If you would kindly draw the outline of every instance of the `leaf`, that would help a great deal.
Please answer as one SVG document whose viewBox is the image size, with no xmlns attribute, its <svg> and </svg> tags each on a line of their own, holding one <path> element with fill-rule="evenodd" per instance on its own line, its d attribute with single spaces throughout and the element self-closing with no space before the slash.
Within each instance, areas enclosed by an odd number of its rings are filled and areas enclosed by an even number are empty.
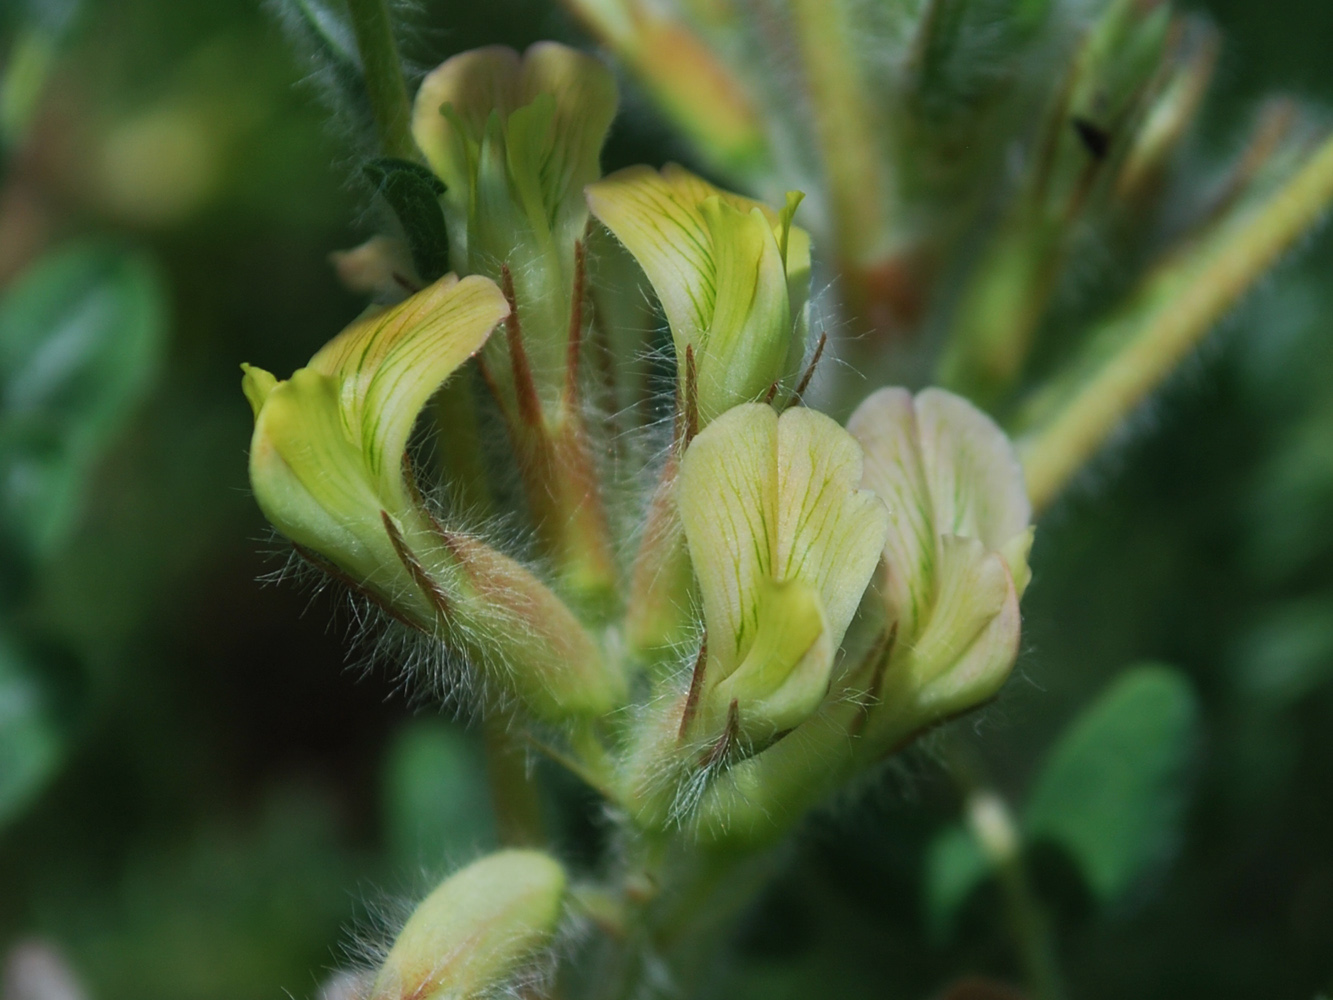
<svg viewBox="0 0 1333 1000">
<path fill-rule="evenodd" d="M 0 302 L 0 532 L 30 557 L 44 558 L 58 548 L 75 524 L 84 497 L 91 468 L 150 387 L 159 365 L 165 326 L 163 285 L 156 269 L 146 257 L 98 242 L 66 248 L 41 260 L 25 274 Z"/>
<path fill-rule="evenodd" d="M 938 834 L 929 846 L 926 857 L 923 888 L 925 916 L 928 931 L 937 943 L 944 943 L 953 932 L 959 910 L 971 895 L 991 874 L 992 864 L 983 853 L 974 836 L 961 824 L 953 824 Z"/>
<path fill-rule="evenodd" d="M 433 282 L 444 275 L 449 267 L 449 246 L 444 214 L 438 198 L 446 188 L 427 168 L 408 161 L 382 157 L 365 166 L 364 172 L 393 211 L 401 226 L 418 275 L 425 283 Z"/>
<path fill-rule="evenodd" d="M 383 801 L 385 830 L 391 851 L 402 865 L 434 872 L 495 845 L 497 837 L 484 772 L 484 762 L 477 746 L 457 727 L 439 720 L 413 722 L 400 729 L 388 750 L 383 767 Z"/>
<path fill-rule="evenodd" d="M 1096 896 L 1106 905 L 1122 901 L 1129 891 L 1167 864 L 1180 842 L 1188 793 L 1191 756 L 1200 735 L 1196 697 L 1185 677 L 1164 666 L 1142 665 L 1125 670 L 1103 695 L 1070 726 L 1048 759 L 1028 803 L 1024 823 L 1029 840 L 1051 839 L 1075 859 Z"/>
<path fill-rule="evenodd" d="M 55 773 L 62 757 L 64 741 L 50 693 L 39 681 L 36 667 L 31 658 L 5 635 L 0 634 L 0 830 L 9 821 L 19 816 Z"/>
<path fill-rule="evenodd" d="M 268 0 L 293 46 L 312 64 L 314 80 L 321 85 L 326 97 L 337 110 L 357 120 L 359 124 L 369 125 L 370 112 L 360 57 L 353 28 L 348 19 L 345 3 L 331 3 L 326 0 Z"/>
</svg>

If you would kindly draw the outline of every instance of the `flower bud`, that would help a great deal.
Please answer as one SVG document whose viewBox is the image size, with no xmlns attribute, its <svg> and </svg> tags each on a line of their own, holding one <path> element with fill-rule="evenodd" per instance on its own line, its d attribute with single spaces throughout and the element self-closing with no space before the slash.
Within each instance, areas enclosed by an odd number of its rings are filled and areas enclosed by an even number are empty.
<svg viewBox="0 0 1333 1000">
<path fill-rule="evenodd" d="M 600 176 L 599 154 L 618 104 L 613 74 L 595 59 L 558 43 L 544 42 L 531 46 L 523 56 L 504 46 L 482 48 L 453 56 L 426 77 L 417 93 L 413 113 L 413 134 L 432 169 L 446 184 L 443 200 L 448 226 L 452 266 L 461 273 L 483 274 L 499 281 L 503 266 L 511 272 L 527 353 L 537 384 L 549 394 L 563 385 L 575 275 L 575 245 L 584 232 L 588 215 L 582 189 Z M 508 365 L 495 365 L 497 377 L 505 378 Z M 498 339 L 490 351 L 501 351 L 504 346 Z"/>
<path fill-rule="evenodd" d="M 465 1000 L 488 996 L 529 965 L 552 940 L 560 915 L 567 879 L 561 866 L 547 854 L 526 850 L 507 850 L 484 857 L 450 876 L 419 905 L 399 934 L 374 981 L 368 1000 Z"/>
<path fill-rule="evenodd" d="M 766 404 L 745 404 L 726 412 L 695 438 L 683 457 L 679 483 L 680 511 L 699 584 L 707 632 L 707 652 L 694 728 L 708 738 L 733 725 L 744 742 L 760 744 L 801 723 L 817 708 L 827 691 L 835 653 L 873 573 L 886 533 L 886 513 L 878 498 L 859 488 L 863 460 L 857 442 L 830 418 L 806 408 L 790 408 L 780 417 Z"/>
<path fill-rule="evenodd" d="M 890 527 L 884 549 L 883 597 L 888 629 L 893 639 L 866 731 L 869 737 L 893 744 L 924 727 L 972 707 L 995 693 L 1008 675 L 1017 654 L 1020 625 L 1018 601 L 1031 575 L 1026 562 L 1032 538 L 1031 513 L 1020 464 L 1011 443 L 991 419 L 960 397 L 932 388 L 913 397 L 903 389 L 882 389 L 862 403 L 847 425 L 865 452 L 864 484 L 882 498 L 889 509 Z"/>
<path fill-rule="evenodd" d="M 488 278 L 447 276 L 403 303 L 357 320 L 286 381 L 247 365 L 242 386 L 256 414 L 249 462 L 252 487 L 264 515 L 304 553 L 323 562 L 397 618 L 467 654 L 474 667 L 543 718 L 553 721 L 609 711 L 623 695 L 623 681 L 570 610 L 528 570 L 475 538 L 442 528 L 421 505 L 404 467 L 404 451 L 418 413 L 442 382 L 483 345 L 492 328 L 509 312 L 504 297 Z"/>
<path fill-rule="evenodd" d="M 804 352 L 810 271 L 809 235 L 791 223 L 800 195 L 793 193 L 781 213 L 746 198 L 719 189 L 671 163 L 659 173 L 643 166 L 624 169 L 587 188 L 587 200 L 593 214 L 617 237 L 642 268 L 662 304 L 674 341 L 682 399 L 692 390 L 697 392 L 697 416 L 701 427 L 735 405 L 765 397 L 773 386 L 796 374 Z M 690 385 L 686 356 L 694 357 L 696 389 Z"/>
</svg>

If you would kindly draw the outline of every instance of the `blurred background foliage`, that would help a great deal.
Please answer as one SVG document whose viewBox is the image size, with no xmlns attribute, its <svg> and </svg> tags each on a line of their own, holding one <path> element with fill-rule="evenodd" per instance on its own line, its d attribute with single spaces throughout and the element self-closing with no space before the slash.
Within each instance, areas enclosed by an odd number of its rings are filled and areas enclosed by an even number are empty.
<svg viewBox="0 0 1333 1000">
<path fill-rule="evenodd" d="M 36 937 L 56 946 L 100 1000 L 230 1000 L 311 995 L 384 916 L 495 839 L 475 733 L 404 692 L 390 671 L 345 668 L 344 638 L 354 623 L 336 595 L 256 582 L 280 564 L 245 482 L 250 415 L 238 388 L 240 360 L 290 372 L 354 315 L 360 303 L 337 283 L 327 256 L 375 231 L 349 138 L 330 122 L 274 20 L 252 0 L 89 0 L 81 6 L 8 0 L 0 10 L 0 69 L 43 81 L 27 109 L 12 85 L 0 114 L 0 894 L 0 952 Z M 1324 233 L 1266 283 L 1040 525 L 1019 670 L 1000 700 L 811 826 L 745 928 L 740 956 L 715 986 L 719 997 L 928 997 L 966 974 L 1016 977 L 996 882 L 962 823 L 963 805 L 940 760 L 958 757 L 978 783 L 1001 790 L 1036 846 L 1030 873 L 1051 924 L 1071 997 L 1310 997 L 1333 989 L 1333 507 L 1333 239 Z M 1333 107 L 1333 6 L 1318 0 L 1193 2 L 1223 28 L 1226 43 L 1201 155 L 1233 151 L 1261 96 L 1277 88 Z M 572 23 L 546 2 L 422 0 L 407 56 L 420 67 L 477 44 L 580 38 Z M 689 156 L 632 91 L 607 154 L 607 167 Z M 569 788 L 562 847 L 577 861 L 596 844 L 596 822 Z"/>
</svg>

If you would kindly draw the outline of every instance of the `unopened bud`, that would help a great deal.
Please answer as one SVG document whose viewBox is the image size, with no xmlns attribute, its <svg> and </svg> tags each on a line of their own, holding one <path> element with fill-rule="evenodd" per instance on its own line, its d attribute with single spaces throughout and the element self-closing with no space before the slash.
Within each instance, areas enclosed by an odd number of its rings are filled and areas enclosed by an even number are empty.
<svg viewBox="0 0 1333 1000">
<path fill-rule="evenodd" d="M 371 988 L 368 1000 L 470 1000 L 489 995 L 531 964 L 551 942 L 559 920 L 566 884 L 564 869 L 548 855 L 537 851 L 509 850 L 486 856 L 450 876 L 419 905 L 399 934 Z"/>
</svg>

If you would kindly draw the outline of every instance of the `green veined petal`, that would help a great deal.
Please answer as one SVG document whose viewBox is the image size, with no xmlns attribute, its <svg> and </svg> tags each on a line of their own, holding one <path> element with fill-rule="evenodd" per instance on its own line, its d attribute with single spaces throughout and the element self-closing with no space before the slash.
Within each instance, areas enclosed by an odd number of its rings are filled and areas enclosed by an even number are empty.
<svg viewBox="0 0 1333 1000">
<path fill-rule="evenodd" d="M 396 511 L 404 502 L 401 462 L 417 414 L 440 385 L 484 344 L 493 329 L 510 311 L 502 293 L 490 280 L 475 276 L 460 280 L 450 274 L 400 304 L 358 320 L 314 356 L 309 367 L 338 381 L 339 406 L 350 433 L 359 444 L 368 472 L 386 506 Z"/>
</svg>

